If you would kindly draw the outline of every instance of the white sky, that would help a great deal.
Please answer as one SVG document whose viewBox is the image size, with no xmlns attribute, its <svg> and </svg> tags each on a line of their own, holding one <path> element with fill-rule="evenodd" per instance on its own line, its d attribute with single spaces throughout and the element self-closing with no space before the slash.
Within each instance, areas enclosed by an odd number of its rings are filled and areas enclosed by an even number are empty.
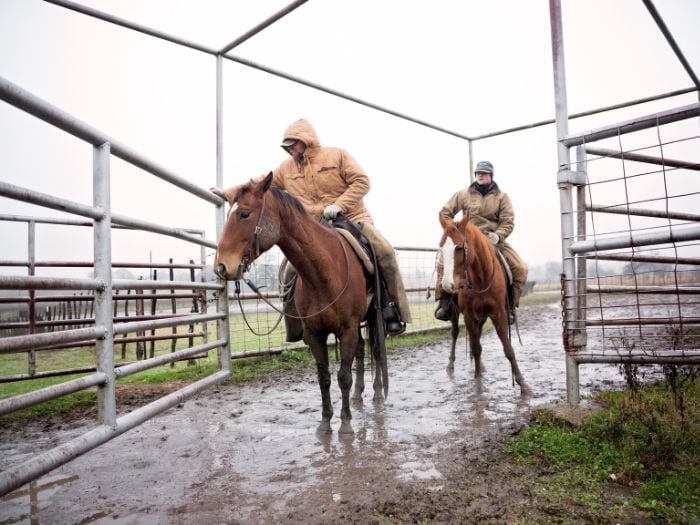
<svg viewBox="0 0 700 525">
<path fill-rule="evenodd" d="M 548 1 L 514 1 L 312 0 L 234 50 L 233 54 L 466 135 L 476 135 L 554 117 Z M 215 58 L 37 0 L 0 0 L 0 75 L 88 123 L 205 189 L 215 184 Z M 440 234 L 436 213 L 451 195 L 468 184 L 468 145 L 465 141 L 229 61 L 224 61 L 224 182 L 227 187 L 270 170 L 286 157 L 278 145 L 286 125 L 303 116 L 315 126 L 322 144 L 345 147 L 368 172 L 373 187 L 365 199 L 378 227 L 393 245 L 434 247 Z M 563 0 L 569 112 L 573 113 L 690 87 L 692 83 L 640 0 Z M 516 229 L 509 240 L 531 266 L 561 259 L 555 127 L 551 126 L 474 143 L 474 160 L 489 159 L 495 164 L 497 183 L 511 196 L 516 212 Z M 91 146 L 0 101 L 0 180 L 84 203 L 91 204 Z M 86 5 L 212 48 L 220 48 L 285 6 L 284 1 L 82 0 Z M 215 241 L 214 207 L 113 157 L 112 168 L 113 211 L 176 227 L 203 229 Z M 153 234 L 114 232 L 113 260 L 138 261 L 199 258 L 199 247 Z M 654 0 L 657 7 L 696 73 L 700 75 L 700 3 L 695 0 Z M 92 255 L 91 230 L 39 225 L 37 259 L 90 260 Z M 697 93 L 571 122 L 570 132 L 588 129 L 697 101 Z M 26 259 L 26 226 L 0 222 L 0 259 Z M 48 217 L 62 214 L 0 197 L 0 213 Z M 699 134 L 697 118 L 684 133 Z"/>
</svg>

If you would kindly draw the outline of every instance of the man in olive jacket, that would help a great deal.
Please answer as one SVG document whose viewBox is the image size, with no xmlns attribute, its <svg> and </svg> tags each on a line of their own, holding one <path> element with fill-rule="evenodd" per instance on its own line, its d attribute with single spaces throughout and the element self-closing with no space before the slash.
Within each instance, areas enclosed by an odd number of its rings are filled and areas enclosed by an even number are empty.
<svg viewBox="0 0 700 525">
<path fill-rule="evenodd" d="M 494 171 L 492 163 L 488 161 L 477 162 L 475 173 L 475 181 L 467 188 L 456 192 L 441 209 L 440 214 L 446 219 L 453 219 L 458 212 L 468 215 L 470 222 L 480 229 L 503 254 L 508 262 L 513 279 L 513 300 L 510 308 L 518 307 L 522 290 L 526 283 L 528 270 L 526 265 L 515 251 L 505 240 L 514 230 L 514 213 L 512 204 L 507 194 L 501 190 L 493 180 Z M 441 320 L 449 320 L 449 294 L 444 292 L 441 287 L 443 268 L 438 261 L 438 277 L 436 287 L 436 299 L 441 302 L 434 316 Z"/>
<path fill-rule="evenodd" d="M 392 302 L 389 309 L 395 311 L 394 318 L 384 309 L 387 330 L 391 336 L 405 331 L 405 324 L 411 321 L 411 313 L 393 247 L 374 226 L 371 216 L 363 201 L 370 188 L 369 178 L 360 166 L 347 151 L 340 148 L 322 146 L 312 125 L 305 119 L 299 119 L 291 124 L 284 133 L 281 146 L 290 154 L 290 158 L 281 163 L 273 172 L 273 185 L 285 190 L 299 199 L 309 213 L 319 219 L 333 220 L 339 212 L 357 226 L 372 244 Z M 288 329 L 288 339 L 294 338 L 292 325 L 295 320 L 285 316 Z M 293 304 L 285 304 L 285 311 L 292 313 Z M 286 283 L 289 276 L 285 275 Z"/>
</svg>

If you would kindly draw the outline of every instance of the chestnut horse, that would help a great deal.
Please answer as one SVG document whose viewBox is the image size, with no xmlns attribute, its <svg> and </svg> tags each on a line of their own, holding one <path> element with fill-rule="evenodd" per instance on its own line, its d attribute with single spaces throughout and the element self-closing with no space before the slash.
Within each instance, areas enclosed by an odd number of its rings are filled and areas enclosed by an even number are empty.
<svg viewBox="0 0 700 525">
<path fill-rule="evenodd" d="M 331 227 L 319 222 L 307 213 L 300 201 L 287 192 L 271 186 L 272 173 L 239 186 L 231 203 L 232 207 L 218 243 L 214 267 L 217 274 L 224 280 L 240 280 L 250 264 L 262 253 L 277 245 L 298 272 L 295 295 L 296 308 L 302 323 L 304 341 L 309 347 L 315 359 L 322 401 L 322 418 L 318 431 L 331 432 L 330 422 L 333 412 L 330 394 L 330 379 L 327 339 L 332 332 L 340 342 L 340 367 L 336 377 L 342 393 L 341 422 L 339 433 L 351 434 L 350 390 L 353 384 L 352 371 L 353 360 L 357 357 L 354 399 L 360 400 L 364 386 L 364 342 L 360 332 L 360 325 L 368 310 L 368 295 L 364 268 L 348 242 Z M 375 363 L 374 400 L 380 402 L 389 390 L 384 344 L 373 344 L 369 337 Z M 371 332 L 373 328 L 371 311 L 367 321 Z"/>
<path fill-rule="evenodd" d="M 457 292 L 459 309 L 463 316 L 475 365 L 475 376 L 480 378 L 483 366 L 481 359 L 482 349 L 480 339 L 484 323 L 490 318 L 503 347 L 504 352 L 510 363 L 513 377 L 520 387 L 523 395 L 530 395 L 530 389 L 526 384 L 517 364 L 515 353 L 508 336 L 508 327 L 506 277 L 495 252 L 496 248 L 486 236 L 475 226 L 469 222 L 469 217 L 465 216 L 459 221 L 447 220 L 440 214 L 440 222 L 443 228 L 443 236 L 440 243 L 445 263 L 443 287 L 447 292 Z M 456 321 L 459 315 L 452 314 Z M 453 283 L 448 282 L 451 274 Z"/>
</svg>

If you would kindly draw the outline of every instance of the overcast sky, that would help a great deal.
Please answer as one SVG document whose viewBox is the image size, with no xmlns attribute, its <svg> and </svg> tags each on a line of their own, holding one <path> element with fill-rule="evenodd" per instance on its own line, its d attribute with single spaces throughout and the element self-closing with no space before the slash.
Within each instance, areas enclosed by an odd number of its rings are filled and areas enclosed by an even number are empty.
<svg viewBox="0 0 700 525">
<path fill-rule="evenodd" d="M 233 54 L 470 137 L 554 117 L 548 1 L 508 1 L 312 0 L 234 50 Z M 0 75 L 101 130 L 204 189 L 215 185 L 215 57 L 103 22 L 38 0 L 0 0 Z M 394 246 L 434 246 L 440 235 L 437 212 L 454 192 L 468 185 L 468 145 L 466 141 L 229 61 L 224 61 L 224 184 L 233 185 L 275 168 L 287 155 L 278 146 L 287 124 L 303 116 L 314 125 L 323 145 L 344 147 L 367 171 L 373 186 L 365 201 L 378 227 Z M 573 113 L 690 87 L 692 83 L 640 0 L 563 0 L 569 112 Z M 473 143 L 474 160 L 490 159 L 495 165 L 495 179 L 510 196 L 516 211 L 516 229 L 509 240 L 530 265 L 561 259 L 555 127 L 551 126 Z M 91 203 L 91 146 L 0 101 L 0 180 L 87 204 Z M 285 6 L 281 1 L 82 0 L 86 5 L 212 48 L 219 49 Z M 202 229 L 215 241 L 213 206 L 113 157 L 111 170 L 113 211 L 176 227 Z M 138 261 L 199 258 L 199 247 L 157 235 L 115 232 L 112 259 Z M 654 0 L 657 7 L 695 71 L 700 75 L 700 3 L 695 0 Z M 37 259 L 92 259 L 91 230 L 51 226 L 38 226 Z M 572 133 L 698 101 L 696 93 L 571 122 Z M 0 222 L 0 259 L 26 259 L 26 225 Z M 46 217 L 66 215 L 0 197 L 0 213 Z M 681 133 L 698 135 L 698 119 L 693 119 Z"/>
</svg>

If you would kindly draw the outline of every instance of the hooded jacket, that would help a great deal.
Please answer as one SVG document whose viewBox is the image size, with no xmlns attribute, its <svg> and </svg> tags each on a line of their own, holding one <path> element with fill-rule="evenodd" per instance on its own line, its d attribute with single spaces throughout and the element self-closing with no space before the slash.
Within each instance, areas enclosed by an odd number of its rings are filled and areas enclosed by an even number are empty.
<svg viewBox="0 0 700 525">
<path fill-rule="evenodd" d="M 273 185 L 285 190 L 299 199 L 310 214 L 320 219 L 325 207 L 331 204 L 337 204 L 346 218 L 352 222 L 372 222 L 372 218 L 363 201 L 370 188 L 369 178 L 360 166 L 349 153 L 338 147 L 322 147 L 314 129 L 306 119 L 300 119 L 291 124 L 284 133 L 283 140 L 294 139 L 303 142 L 306 146 L 303 160 L 299 162 L 291 157 L 280 164 L 273 172 Z"/>
<path fill-rule="evenodd" d="M 500 190 L 496 184 L 486 195 L 482 195 L 475 187 L 476 181 L 466 189 L 461 190 L 454 194 L 442 208 L 440 214 L 447 219 L 452 219 L 461 210 L 464 216 L 469 215 L 469 220 L 482 231 L 489 230 L 497 234 L 502 242 L 512 233 L 514 226 L 514 212 L 512 204 L 508 195 Z"/>
</svg>

